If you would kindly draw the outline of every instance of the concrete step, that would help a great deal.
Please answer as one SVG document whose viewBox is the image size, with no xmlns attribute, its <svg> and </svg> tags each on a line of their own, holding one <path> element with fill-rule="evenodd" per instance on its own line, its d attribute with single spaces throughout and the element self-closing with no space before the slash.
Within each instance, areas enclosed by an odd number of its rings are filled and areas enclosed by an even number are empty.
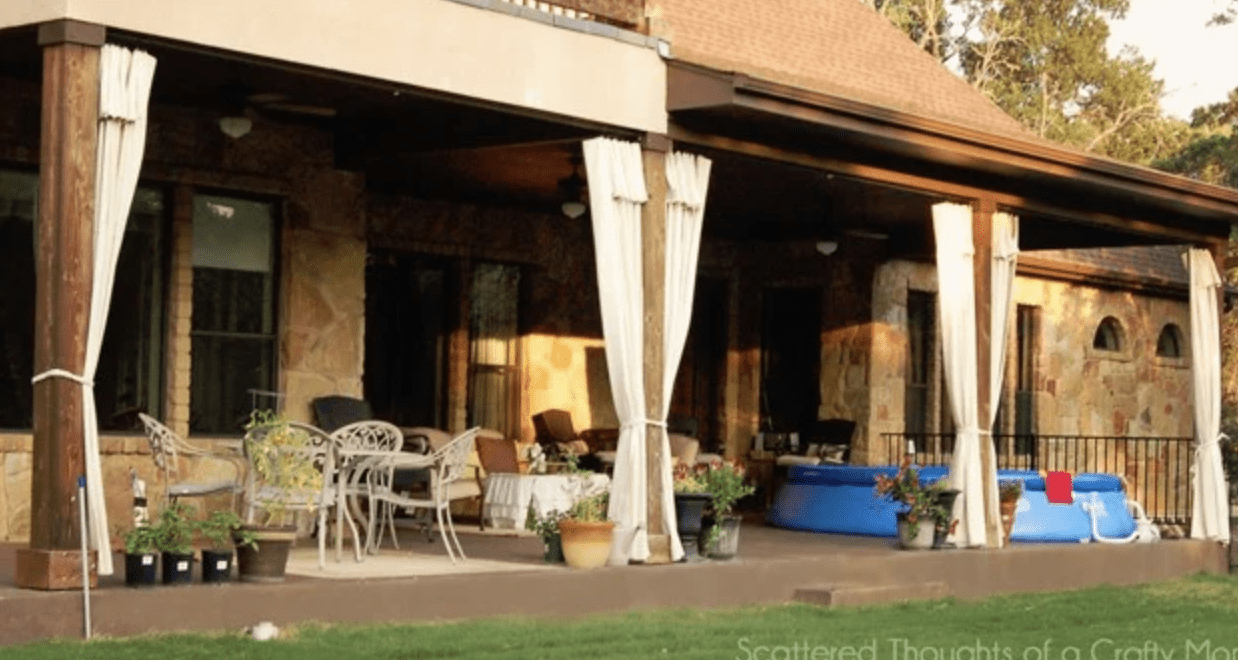
<svg viewBox="0 0 1238 660">
<path fill-rule="evenodd" d="M 936 581 L 880 586 L 860 584 L 849 584 L 811 585 L 794 590 L 793 601 L 827 607 L 850 606 L 891 603 L 918 600 L 934 600 L 944 598 L 951 594 L 946 582 Z"/>
</svg>

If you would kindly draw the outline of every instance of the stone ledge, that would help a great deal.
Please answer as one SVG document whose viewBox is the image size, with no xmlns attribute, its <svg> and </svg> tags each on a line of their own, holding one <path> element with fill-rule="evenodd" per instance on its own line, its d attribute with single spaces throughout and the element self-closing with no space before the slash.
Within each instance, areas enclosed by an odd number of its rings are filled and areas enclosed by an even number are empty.
<svg viewBox="0 0 1238 660">
<path fill-rule="evenodd" d="M 936 581 L 930 582 L 882 586 L 847 584 L 823 585 L 811 586 L 795 589 L 793 600 L 804 603 L 826 607 L 853 606 L 920 600 L 934 600 L 944 598 L 950 595 L 950 589 L 945 582 Z"/>
</svg>

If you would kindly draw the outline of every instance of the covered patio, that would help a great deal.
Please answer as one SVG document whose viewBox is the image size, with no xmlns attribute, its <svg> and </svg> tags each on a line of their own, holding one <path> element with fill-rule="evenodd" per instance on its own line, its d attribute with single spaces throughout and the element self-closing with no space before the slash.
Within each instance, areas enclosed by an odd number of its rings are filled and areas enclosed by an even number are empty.
<svg viewBox="0 0 1238 660">
<path fill-rule="evenodd" d="M 914 552 L 894 549 L 893 540 L 803 533 L 769 527 L 750 519 L 742 526 L 740 556 L 734 560 L 635 567 L 612 567 L 582 571 L 542 563 L 540 541 L 530 536 L 460 534 L 470 561 L 451 567 L 438 543 L 429 544 L 418 534 L 405 534 L 399 552 L 388 547 L 369 564 L 372 573 L 351 573 L 367 567 L 345 558 L 336 577 L 320 577 L 311 546 L 294 551 L 293 567 L 302 559 L 316 577 L 292 574 L 284 584 L 233 584 L 132 589 L 122 586 L 120 576 L 105 577 L 92 593 L 93 634 L 123 636 L 176 631 L 239 632 L 264 620 L 283 626 L 301 623 L 373 623 L 460 620 L 496 617 L 562 617 L 661 608 L 718 608 L 787 603 L 794 600 L 824 605 L 849 605 L 950 597 L 971 599 L 1012 592 L 1071 589 L 1103 584 L 1135 584 L 1169 579 L 1201 572 L 1223 573 L 1228 569 L 1224 547 L 1213 542 L 1184 540 L 1154 544 L 1116 545 L 1021 545 L 1001 550 L 954 550 Z M 53 637 L 82 637 L 82 595 L 75 591 L 43 592 L 13 587 L 14 544 L 0 545 L 0 604 L 7 614 L 0 623 L 0 646 Z"/>
</svg>

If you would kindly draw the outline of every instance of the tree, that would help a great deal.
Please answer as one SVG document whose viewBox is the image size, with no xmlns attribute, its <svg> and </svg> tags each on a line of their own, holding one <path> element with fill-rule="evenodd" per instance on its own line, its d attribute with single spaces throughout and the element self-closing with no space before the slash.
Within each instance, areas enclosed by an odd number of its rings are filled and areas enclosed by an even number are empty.
<svg viewBox="0 0 1238 660">
<path fill-rule="evenodd" d="M 1124 17 L 1130 0 L 861 0 L 892 21 L 928 52 L 959 72 L 966 80 L 1037 135 L 1105 155 L 1145 164 L 1175 151 L 1183 142 L 1185 124 L 1163 118 L 1159 105 L 1164 83 L 1152 76 L 1153 64 L 1128 48 L 1112 58 L 1105 47 L 1109 35 L 1108 20 Z"/>
<path fill-rule="evenodd" d="M 1230 0 L 1229 6 L 1220 11 L 1211 18 L 1208 24 L 1211 26 L 1226 25 L 1238 20 L 1238 0 Z"/>
<path fill-rule="evenodd" d="M 1225 101 L 1197 108 L 1192 113 L 1190 138 L 1181 148 L 1154 164 L 1157 168 L 1191 177 L 1206 182 L 1238 188 L 1238 88 L 1234 88 Z"/>
</svg>

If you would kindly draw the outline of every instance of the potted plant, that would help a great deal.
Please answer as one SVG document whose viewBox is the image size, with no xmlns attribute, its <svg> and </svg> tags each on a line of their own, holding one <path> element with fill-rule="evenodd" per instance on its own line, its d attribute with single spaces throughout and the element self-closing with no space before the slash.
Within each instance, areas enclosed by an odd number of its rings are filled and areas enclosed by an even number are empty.
<svg viewBox="0 0 1238 660">
<path fill-rule="evenodd" d="M 602 492 L 576 501 L 568 512 L 558 523 L 564 557 L 567 564 L 575 568 L 594 568 L 604 566 L 609 558 L 612 543 L 614 523 L 607 519 L 608 493 Z"/>
<path fill-rule="evenodd" d="M 531 505 L 526 516 L 525 526 L 527 530 L 535 532 L 544 544 L 544 560 L 548 563 L 563 563 L 565 559 L 563 553 L 559 526 L 559 522 L 568 514 L 560 511 L 552 511 L 540 516 L 535 511 Z"/>
<path fill-rule="evenodd" d="M 222 583 L 230 581 L 235 545 L 254 546 L 253 533 L 243 528 L 242 520 L 231 510 L 215 510 L 205 519 L 198 523 L 197 530 L 206 542 L 206 546 L 201 549 L 202 579 L 203 583 Z"/>
<path fill-rule="evenodd" d="M 999 497 L 999 508 L 1003 531 L 1003 546 L 1008 546 L 1016 514 L 1018 502 L 1023 492 L 1023 482 L 1019 480 L 1004 480 L 999 483 L 998 493 Z"/>
<path fill-rule="evenodd" d="M 951 520 L 953 497 L 949 497 L 945 480 L 939 480 L 927 485 L 923 484 L 915 467 L 906 459 L 894 476 L 877 475 L 875 491 L 877 496 L 888 497 L 904 506 L 896 515 L 900 545 L 909 549 L 925 549 L 933 547 L 936 529 L 943 526 L 947 535 L 955 523 Z M 945 504 L 945 499 L 949 499 L 950 507 Z"/>
<path fill-rule="evenodd" d="M 323 475 L 320 463 L 323 450 L 314 446 L 314 440 L 308 432 L 291 424 L 280 415 L 269 411 L 255 410 L 245 428 L 244 449 L 249 461 L 251 473 L 248 494 L 251 504 L 261 513 L 258 524 L 245 524 L 233 537 L 238 542 L 236 559 L 238 575 L 242 581 L 278 582 L 283 580 L 291 546 L 296 538 L 296 527 L 290 513 L 300 510 L 314 511 L 323 487 Z"/>
<path fill-rule="evenodd" d="M 673 485 L 677 530 L 685 554 L 684 561 L 700 559 L 698 548 L 701 536 L 704 513 L 712 498 L 702 477 L 707 466 L 691 466 L 682 463 L 675 465 Z"/>
<path fill-rule="evenodd" d="M 150 525 L 140 524 L 124 533 L 123 537 L 125 545 L 125 585 L 132 587 L 147 587 L 157 584 L 158 566 L 157 560 L 158 554 L 158 531 Z"/>
<path fill-rule="evenodd" d="M 192 511 L 185 503 L 171 502 L 160 514 L 155 529 L 158 548 L 161 552 L 162 582 L 166 585 L 180 585 L 192 583 L 193 548 L 192 544 L 196 525 L 192 517 Z"/>
<path fill-rule="evenodd" d="M 707 556 L 717 559 L 728 559 L 737 555 L 741 517 L 733 513 L 733 508 L 736 502 L 755 491 L 755 487 L 746 483 L 746 472 L 741 462 L 733 461 L 713 461 L 701 474 L 701 478 L 710 497 L 711 521 L 707 519 L 702 529 L 703 551 Z"/>
</svg>

